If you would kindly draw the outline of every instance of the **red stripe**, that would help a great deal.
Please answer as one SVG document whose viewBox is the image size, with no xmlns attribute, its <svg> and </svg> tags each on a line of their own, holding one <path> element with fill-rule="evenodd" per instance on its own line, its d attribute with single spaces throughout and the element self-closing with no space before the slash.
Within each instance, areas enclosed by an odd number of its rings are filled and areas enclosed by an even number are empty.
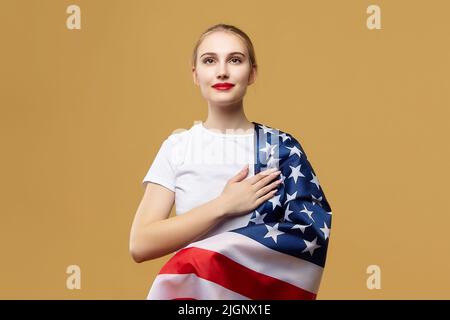
<svg viewBox="0 0 450 320">
<path fill-rule="evenodd" d="M 242 295 L 254 300 L 292 300 L 297 299 L 312 300 L 316 300 L 316 294 L 310 292 L 289 283 L 267 275 L 259 273 L 236 262 L 217 252 L 194 247 L 189 247 L 179 251 L 164 265 L 159 274 L 186 274 L 193 273 L 202 278 L 211 281 Z M 295 270 L 287 270 L 287 272 L 299 272 Z"/>
</svg>

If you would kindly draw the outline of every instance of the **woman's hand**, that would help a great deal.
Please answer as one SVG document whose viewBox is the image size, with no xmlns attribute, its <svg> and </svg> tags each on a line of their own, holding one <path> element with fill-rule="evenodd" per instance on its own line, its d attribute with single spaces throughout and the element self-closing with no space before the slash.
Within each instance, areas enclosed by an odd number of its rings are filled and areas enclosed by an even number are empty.
<svg viewBox="0 0 450 320">
<path fill-rule="evenodd" d="M 247 176 L 249 171 L 248 165 L 228 181 L 219 197 L 224 207 L 225 217 L 236 216 L 248 213 L 259 207 L 262 203 L 273 197 L 277 190 L 278 185 L 281 183 L 281 179 L 271 182 L 276 177 L 280 174 L 280 171 L 275 168 L 263 171 L 248 179 L 244 180 Z"/>
</svg>

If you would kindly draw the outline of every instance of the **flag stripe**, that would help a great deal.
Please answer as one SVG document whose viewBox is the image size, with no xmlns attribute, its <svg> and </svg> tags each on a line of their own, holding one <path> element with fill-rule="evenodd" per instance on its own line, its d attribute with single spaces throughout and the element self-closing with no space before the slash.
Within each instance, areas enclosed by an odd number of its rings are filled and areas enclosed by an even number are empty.
<svg viewBox="0 0 450 320">
<path fill-rule="evenodd" d="M 195 273 L 197 276 L 215 283 L 251 299 L 261 300 L 266 299 L 283 299 L 315 299 L 315 294 L 304 290 L 289 283 L 280 280 L 257 272 L 240 264 L 217 252 L 194 247 L 190 247 L 182 250 L 161 269 L 160 274 L 184 274 Z"/>
<path fill-rule="evenodd" d="M 224 232 L 206 239 L 192 243 L 185 248 L 195 247 L 218 252 L 241 265 L 245 266 L 265 275 L 282 280 L 312 293 L 317 293 L 323 272 L 323 268 L 313 263 L 272 249 L 246 236 L 236 232 Z"/>
<path fill-rule="evenodd" d="M 159 274 L 156 278 L 147 298 L 149 300 L 213 300 L 247 300 L 248 298 L 241 295 L 208 280 L 200 278 L 195 274 Z"/>
</svg>

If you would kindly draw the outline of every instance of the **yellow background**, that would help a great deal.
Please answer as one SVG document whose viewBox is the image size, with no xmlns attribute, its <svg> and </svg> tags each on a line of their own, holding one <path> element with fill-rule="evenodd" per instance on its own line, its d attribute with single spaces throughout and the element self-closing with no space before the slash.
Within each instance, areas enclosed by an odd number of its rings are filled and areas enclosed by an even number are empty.
<svg viewBox="0 0 450 320">
<path fill-rule="evenodd" d="M 140 264 L 134 263 L 127 249 L 131 223 L 143 192 L 141 182 L 163 140 L 177 128 L 189 129 L 195 121 L 206 120 L 207 104 L 192 81 L 189 62 L 195 41 L 206 28 L 217 23 L 233 24 L 247 32 L 253 41 L 260 70 L 256 83 L 249 87 L 244 106 L 250 120 L 278 128 L 294 135 L 305 149 L 333 210 L 333 220 L 328 257 L 318 299 L 450 299 L 450 260 L 448 182 L 449 177 L 450 29 L 448 1 L 298 1 L 215 1 L 29 1 L 3 0 L 0 12 L 1 115 L 0 120 L 1 158 L 0 299 L 144 299 L 156 274 L 169 256 Z M 66 290 L 66 267 L 73 264 L 81 267 L 81 290 Z M 371 3 L 381 6 L 382 30 L 368 30 L 366 9 Z M 68 30 L 66 9 L 71 3 L 81 6 L 81 30 Z M 381 268 L 381 290 L 368 290 L 366 268 L 373 263 Z"/>
</svg>

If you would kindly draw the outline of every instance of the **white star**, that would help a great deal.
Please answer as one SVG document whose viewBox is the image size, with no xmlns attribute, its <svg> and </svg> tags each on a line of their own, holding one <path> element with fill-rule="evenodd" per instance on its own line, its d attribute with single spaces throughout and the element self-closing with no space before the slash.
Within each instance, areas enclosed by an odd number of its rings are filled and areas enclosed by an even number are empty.
<svg viewBox="0 0 450 320">
<path fill-rule="evenodd" d="M 285 147 L 290 150 L 290 152 L 289 157 L 294 154 L 297 154 L 301 159 L 301 153 L 302 153 L 300 149 L 299 149 L 295 146 L 291 148 L 289 147 Z"/>
<path fill-rule="evenodd" d="M 264 148 L 260 148 L 259 152 L 260 151 L 261 152 L 265 152 L 263 153 L 269 154 L 269 150 L 271 149 L 270 146 L 271 146 L 266 140 L 265 144 L 266 144 Z"/>
<path fill-rule="evenodd" d="M 310 182 L 315 184 L 320 191 L 320 186 L 317 176 L 316 177 L 312 171 L 311 173 L 313 177 L 312 181 L 311 179 Z"/>
<path fill-rule="evenodd" d="M 312 199 L 312 201 L 315 206 L 316 204 L 316 203 L 320 205 L 322 208 L 322 202 L 321 204 L 322 198 L 322 196 L 321 196 L 318 198 L 317 198 L 313 195 L 311 193 Z"/>
<path fill-rule="evenodd" d="M 320 229 L 324 234 L 325 241 L 329 236 L 330 232 L 330 230 L 324 221 L 324 228 L 320 228 Z"/>
<path fill-rule="evenodd" d="M 302 240 L 305 242 L 306 248 L 301 252 L 303 253 L 307 251 L 311 254 L 311 257 L 313 254 L 315 249 L 316 249 L 322 246 L 318 245 L 317 244 L 317 236 L 312 242 L 306 241 L 308 240 Z"/>
<path fill-rule="evenodd" d="M 306 228 L 312 225 L 313 224 L 305 225 L 296 224 L 290 229 L 300 229 L 302 233 L 304 233 Z"/>
<path fill-rule="evenodd" d="M 282 184 L 284 184 L 284 180 L 287 178 L 281 173 L 280 174 L 280 179 L 282 180 Z"/>
<path fill-rule="evenodd" d="M 267 160 L 267 165 L 269 168 L 273 168 L 274 167 L 279 168 L 279 160 L 281 159 L 277 158 L 270 157 L 268 161 Z"/>
<path fill-rule="evenodd" d="M 282 137 L 283 142 L 288 139 L 291 139 L 291 137 L 286 135 L 286 133 L 281 133 L 283 134 L 280 134 L 281 139 Z"/>
<path fill-rule="evenodd" d="M 314 222 L 315 222 L 312 216 L 313 212 L 314 213 L 313 211 L 309 211 L 306 207 L 304 203 L 303 205 L 304 209 L 299 212 L 303 212 L 307 214 L 310 219 Z"/>
<path fill-rule="evenodd" d="M 290 210 L 289 207 L 290 204 L 288 204 L 286 208 L 284 217 L 285 221 L 293 222 L 289 219 L 288 215 L 289 216 L 292 213 L 294 212 Z"/>
<path fill-rule="evenodd" d="M 277 196 L 273 196 L 271 199 L 267 200 L 272 203 L 273 207 L 272 209 L 275 209 L 276 206 L 280 206 L 281 208 L 281 204 L 279 200 L 280 200 L 281 195 L 275 195 Z"/>
<path fill-rule="evenodd" d="M 256 216 L 253 218 L 249 220 L 255 223 L 255 224 L 259 224 L 264 223 L 264 220 L 263 220 L 267 214 L 268 213 L 266 213 L 262 215 L 256 210 L 255 211 Z"/>
<path fill-rule="evenodd" d="M 271 145 L 270 154 L 270 156 L 277 155 L 279 155 L 279 151 L 277 150 L 276 152 L 275 149 L 276 148 L 280 146 L 277 144 L 273 144 L 275 145 Z"/>
<path fill-rule="evenodd" d="M 260 149 L 260 152 L 262 152 L 266 153 L 266 159 L 270 157 L 270 155 L 273 155 L 275 151 L 274 151 L 277 146 L 278 148 L 278 145 L 276 144 L 273 145 L 269 144 L 266 140 L 266 144 L 265 147 Z"/>
<path fill-rule="evenodd" d="M 296 198 L 297 192 L 297 191 L 295 192 L 291 195 L 287 193 L 286 194 L 287 199 L 286 199 L 285 203 L 286 203 Z"/>
<path fill-rule="evenodd" d="M 297 181 L 298 176 L 305 177 L 300 171 L 301 165 L 300 165 L 296 167 L 289 166 L 291 169 L 292 170 L 290 176 L 287 178 L 293 177 L 295 184 Z"/>
<path fill-rule="evenodd" d="M 261 125 L 262 130 L 263 129 L 265 135 L 267 132 L 268 132 L 272 134 L 273 134 L 272 130 L 273 129 L 265 126 L 266 125 Z"/>
<path fill-rule="evenodd" d="M 276 244 L 277 242 L 277 236 L 278 236 L 285 233 L 283 232 L 278 230 L 278 227 L 279 223 L 277 223 L 272 227 L 269 225 L 265 225 L 268 230 L 267 234 L 263 237 L 266 238 L 271 237 L 275 242 Z"/>
</svg>

